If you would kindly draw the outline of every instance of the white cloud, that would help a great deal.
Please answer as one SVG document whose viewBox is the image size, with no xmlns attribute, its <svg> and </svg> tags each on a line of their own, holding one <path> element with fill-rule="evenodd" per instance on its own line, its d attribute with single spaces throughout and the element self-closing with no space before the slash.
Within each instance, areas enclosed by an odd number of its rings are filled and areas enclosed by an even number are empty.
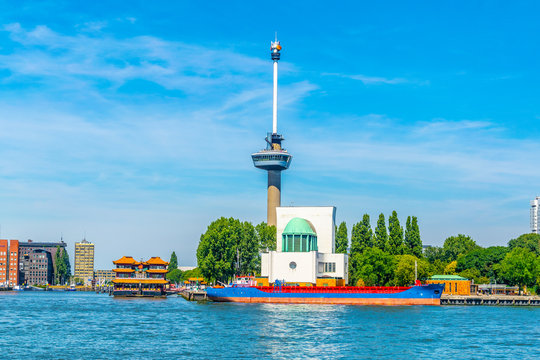
<svg viewBox="0 0 540 360">
<path fill-rule="evenodd" d="M 352 74 L 330 73 L 324 73 L 321 75 L 328 76 L 334 76 L 359 81 L 366 85 L 372 85 L 385 84 L 390 85 L 405 84 L 428 85 L 430 81 L 421 81 L 412 79 L 402 78 L 390 78 L 374 76 L 369 76 L 361 74 Z"/>
</svg>

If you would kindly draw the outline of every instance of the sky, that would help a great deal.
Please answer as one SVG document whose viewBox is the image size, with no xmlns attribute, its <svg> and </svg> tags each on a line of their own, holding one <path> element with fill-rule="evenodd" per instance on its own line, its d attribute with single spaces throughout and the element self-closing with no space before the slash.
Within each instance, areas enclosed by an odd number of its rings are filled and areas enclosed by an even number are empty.
<svg viewBox="0 0 540 360">
<path fill-rule="evenodd" d="M 369 2 L 270 2 L 210 1 L 206 2 L 134 1 L 85 2 L 63 1 L 31 2 L 0 1 L 0 238 L 41 241 L 65 241 L 73 260 L 74 243 L 85 238 L 95 244 L 95 269 L 111 269 L 112 261 L 126 254 L 143 259 L 158 255 L 166 259 L 175 251 L 181 265 L 196 265 L 196 250 L 200 236 L 212 221 L 222 216 L 258 223 L 266 220 L 266 173 L 253 167 L 250 154 L 265 147 L 264 137 L 272 125 L 272 64 L 269 47 L 276 31 L 283 47 L 279 70 L 278 132 L 286 138 L 284 145 L 293 156 L 291 168 L 282 174 L 282 206 L 337 206 L 337 222 L 345 221 L 349 229 L 368 212 L 374 226 L 380 212 L 387 217 L 395 209 L 403 225 L 408 215 L 418 216 L 423 244 L 440 245 L 449 235 L 468 234 L 481 246 L 504 245 L 511 239 L 529 231 L 529 201 L 540 194 L 540 89 L 540 27 L 538 2 L 467 1 Z"/>
</svg>

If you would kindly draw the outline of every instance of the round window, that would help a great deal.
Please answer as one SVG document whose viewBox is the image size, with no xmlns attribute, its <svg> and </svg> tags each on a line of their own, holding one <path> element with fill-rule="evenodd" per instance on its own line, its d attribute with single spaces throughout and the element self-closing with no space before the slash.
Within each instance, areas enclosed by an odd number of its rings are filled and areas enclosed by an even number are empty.
<svg viewBox="0 0 540 360">
<path fill-rule="evenodd" d="M 295 269 L 297 266 L 298 265 L 294 262 L 290 262 L 289 266 L 291 270 L 292 269 Z"/>
</svg>

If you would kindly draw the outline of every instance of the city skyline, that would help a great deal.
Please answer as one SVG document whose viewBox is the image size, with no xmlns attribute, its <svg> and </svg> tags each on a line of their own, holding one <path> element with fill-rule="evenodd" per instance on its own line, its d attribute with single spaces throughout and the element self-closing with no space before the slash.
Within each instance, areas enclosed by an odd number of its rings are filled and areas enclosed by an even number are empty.
<svg viewBox="0 0 540 360">
<path fill-rule="evenodd" d="M 75 243 L 85 238 L 95 244 L 95 269 L 111 269 L 113 260 L 129 254 L 137 259 L 156 255 L 166 260 L 175 250 L 181 265 L 194 265 L 199 236 L 213 219 L 223 216 L 259 223 L 266 220 L 266 173 L 253 168 L 250 154 L 261 147 L 272 120 L 272 61 L 267 58 L 275 30 L 283 46 L 279 78 L 280 132 L 286 135 L 287 148 L 296 158 L 283 180 L 282 206 L 336 205 L 336 222 L 346 221 L 349 229 L 368 212 L 373 226 L 378 214 L 397 210 L 402 226 L 408 215 L 418 216 L 423 244 L 441 245 L 446 237 L 462 233 L 472 236 L 481 246 L 506 245 L 508 240 L 530 231 L 529 201 L 539 195 L 540 171 L 534 166 L 539 152 L 538 63 L 538 3 L 501 4 L 435 3 L 382 5 L 349 3 L 326 5 L 276 2 L 279 14 L 272 15 L 265 6 L 234 3 L 205 5 L 158 2 L 154 4 L 135 3 L 127 10 L 120 1 L 106 6 L 65 2 L 29 3 L 18 6 L 0 0 L 0 138 L 3 144 L 0 159 L 0 238 L 54 242 L 64 238 L 73 265 Z"/>
</svg>

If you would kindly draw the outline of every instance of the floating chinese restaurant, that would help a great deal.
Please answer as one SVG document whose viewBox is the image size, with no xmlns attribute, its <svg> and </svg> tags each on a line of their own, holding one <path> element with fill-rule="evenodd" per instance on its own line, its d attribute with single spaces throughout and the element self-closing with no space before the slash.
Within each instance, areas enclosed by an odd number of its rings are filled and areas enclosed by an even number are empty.
<svg viewBox="0 0 540 360">
<path fill-rule="evenodd" d="M 166 288 L 169 283 L 165 278 L 167 271 L 167 267 L 169 263 L 158 257 L 153 257 L 146 261 L 137 261 L 129 256 L 123 256 L 122 258 L 112 262 L 117 266 L 113 270 L 116 275 L 113 281 L 114 286 L 113 295 L 117 297 L 166 297 Z"/>
</svg>

